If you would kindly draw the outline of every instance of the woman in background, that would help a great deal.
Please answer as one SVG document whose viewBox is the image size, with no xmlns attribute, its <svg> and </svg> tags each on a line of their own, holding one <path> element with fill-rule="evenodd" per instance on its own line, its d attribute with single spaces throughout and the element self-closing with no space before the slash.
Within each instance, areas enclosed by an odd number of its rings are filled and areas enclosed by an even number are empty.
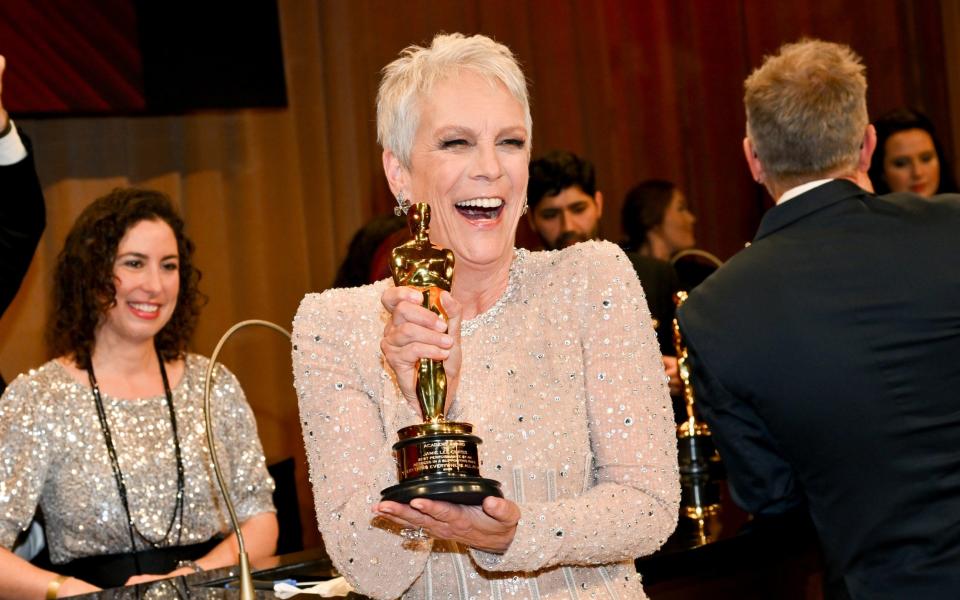
<svg viewBox="0 0 960 600">
<path fill-rule="evenodd" d="M 622 245 L 625 251 L 633 251 L 668 262 L 679 251 L 695 247 L 694 226 L 696 219 L 689 209 L 685 196 L 673 183 L 663 180 L 647 180 L 633 187 L 625 197 L 621 214 L 621 226 L 627 238 Z"/>
<path fill-rule="evenodd" d="M 11 382 L 0 403 L 0 443 L 4 456 L 0 472 L 0 597 L 20 599 L 60 597 L 234 564 L 238 548 L 210 466 L 202 403 L 207 358 L 185 352 L 199 313 L 198 272 L 192 264 L 193 244 L 185 235 L 183 222 L 164 194 L 147 190 L 119 189 L 87 206 L 71 229 L 56 266 L 52 317 L 47 325 L 53 360 Z M 276 545 L 277 525 L 271 498 L 273 483 L 268 475 L 253 416 L 236 378 L 222 367 L 215 371 L 212 392 L 213 420 L 225 472 L 251 558 L 270 555 Z M 29 524 L 38 506 L 44 516 L 52 570 L 37 568 L 9 551 L 18 533 Z"/>
<path fill-rule="evenodd" d="M 685 196 L 672 182 L 654 179 L 642 182 L 631 189 L 625 197 L 621 213 L 621 226 L 627 238 L 621 245 L 625 250 L 671 263 L 677 274 L 680 289 L 690 291 L 716 270 L 722 262 L 710 253 L 695 249 L 694 225 L 697 220 L 689 209 Z"/>
<path fill-rule="evenodd" d="M 952 163 L 948 160 L 936 135 L 933 124 L 928 117 L 916 110 L 903 108 L 885 114 L 874 122 L 877 135 L 877 146 L 872 158 L 869 175 L 877 195 L 893 192 L 910 192 L 927 197 L 942 193 L 956 193 L 958 189 L 952 171 Z"/>
</svg>

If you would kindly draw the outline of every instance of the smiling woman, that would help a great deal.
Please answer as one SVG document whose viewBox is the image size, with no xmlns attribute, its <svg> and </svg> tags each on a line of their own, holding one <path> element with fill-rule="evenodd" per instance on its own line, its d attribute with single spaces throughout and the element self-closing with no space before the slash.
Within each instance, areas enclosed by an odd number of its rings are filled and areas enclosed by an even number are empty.
<svg viewBox="0 0 960 600">
<path fill-rule="evenodd" d="M 0 489 L 19 491 L 0 495 L 0 598 L 60 597 L 232 564 L 238 552 L 217 489 L 210 477 L 201 406 L 207 358 L 185 352 L 199 312 L 198 272 L 192 264 L 193 244 L 185 235 L 183 222 L 164 195 L 149 190 L 119 189 L 87 206 L 71 230 L 56 265 L 53 309 L 47 333 L 55 359 L 13 381 L 0 401 L 0 442 L 6 458 L 0 466 Z M 215 434 L 231 454 L 228 474 L 251 557 L 272 554 L 278 530 L 271 498 L 273 483 L 267 472 L 252 413 L 234 376 L 221 367 L 214 376 Z M 52 571 L 30 565 L 8 550 L 39 508 L 44 515 Z"/>
<path fill-rule="evenodd" d="M 305 296 L 294 322 L 293 362 L 319 527 L 332 561 L 358 591 L 375 598 L 494 598 L 646 597 L 632 560 L 659 547 L 676 525 L 679 492 L 672 410 L 649 312 L 631 262 L 612 244 L 590 242 L 555 252 L 532 253 L 515 249 L 516 227 L 525 207 L 532 127 L 525 80 L 509 49 L 484 36 L 437 35 L 429 48 L 410 47 L 385 69 L 378 99 L 378 130 L 387 180 L 400 205 L 427 203 L 433 216 L 429 241 L 452 252 L 455 265 L 451 289 L 438 294 L 447 319 L 422 306 L 423 292 L 385 280 L 360 288 L 330 290 Z M 380 490 L 397 484 L 398 474 L 391 450 L 398 429 L 422 422 L 415 373 L 424 357 L 442 362 L 446 380 L 447 419 L 477 424 L 482 476 L 500 481 L 505 498 L 486 497 L 478 507 L 416 497 L 408 504 L 379 500 Z"/>
</svg>

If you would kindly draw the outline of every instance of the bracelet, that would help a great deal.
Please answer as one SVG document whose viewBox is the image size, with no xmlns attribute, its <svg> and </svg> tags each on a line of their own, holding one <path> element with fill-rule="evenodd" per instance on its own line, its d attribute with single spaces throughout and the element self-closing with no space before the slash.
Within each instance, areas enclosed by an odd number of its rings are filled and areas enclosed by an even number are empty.
<svg viewBox="0 0 960 600">
<path fill-rule="evenodd" d="M 58 596 L 58 592 L 63 582 L 70 578 L 69 576 L 58 574 L 49 582 L 45 598 L 48 600 L 56 600 Z"/>
<path fill-rule="evenodd" d="M 192 560 L 181 560 L 177 562 L 176 567 L 177 569 L 184 568 L 188 568 L 192 569 L 195 573 L 199 573 L 204 572 L 204 569 L 196 562 Z"/>
</svg>

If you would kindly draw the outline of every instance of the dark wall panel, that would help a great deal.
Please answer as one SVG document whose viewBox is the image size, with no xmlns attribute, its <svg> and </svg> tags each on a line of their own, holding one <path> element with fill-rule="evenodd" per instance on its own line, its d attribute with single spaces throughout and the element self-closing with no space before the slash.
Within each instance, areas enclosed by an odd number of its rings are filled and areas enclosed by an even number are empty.
<svg viewBox="0 0 960 600">
<path fill-rule="evenodd" d="M 64 2 L 53 0 L 5 0 L 0 3 L 0 54 L 7 56 L 10 66 L 4 78 L 9 111 L 20 114 L 150 114 L 248 107 L 278 107 L 287 105 L 277 0 L 258 0 L 242 3 L 133 0 L 99 0 L 95 2 Z"/>
<path fill-rule="evenodd" d="M 287 105 L 277 5 L 275 0 L 260 0 L 236 3 L 219 1 L 203 2 L 180 0 L 165 1 L 135 0 L 144 69 L 144 84 L 148 110 L 152 112 L 176 112 L 189 110 L 255 107 L 281 107 Z"/>
</svg>

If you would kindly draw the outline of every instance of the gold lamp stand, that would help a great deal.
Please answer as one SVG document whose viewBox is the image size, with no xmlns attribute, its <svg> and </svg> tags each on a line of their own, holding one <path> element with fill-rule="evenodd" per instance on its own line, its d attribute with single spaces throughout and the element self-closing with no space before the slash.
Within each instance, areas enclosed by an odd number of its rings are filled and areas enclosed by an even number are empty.
<svg viewBox="0 0 960 600">
<path fill-rule="evenodd" d="M 239 566 L 240 570 L 239 579 L 241 600 L 254 600 L 255 595 L 250 564 L 239 522 L 232 502 L 230 498 L 217 456 L 210 411 L 210 398 L 212 386 L 212 376 L 220 351 L 228 339 L 237 331 L 248 326 L 263 326 L 274 330 L 284 335 L 288 339 L 292 338 L 290 333 L 283 328 L 269 321 L 252 319 L 240 322 L 232 326 L 221 338 L 217 344 L 211 356 L 205 377 L 204 400 L 204 415 L 206 426 L 207 439 L 218 485 L 228 510 L 232 526 L 237 538 L 239 550 Z"/>
</svg>

